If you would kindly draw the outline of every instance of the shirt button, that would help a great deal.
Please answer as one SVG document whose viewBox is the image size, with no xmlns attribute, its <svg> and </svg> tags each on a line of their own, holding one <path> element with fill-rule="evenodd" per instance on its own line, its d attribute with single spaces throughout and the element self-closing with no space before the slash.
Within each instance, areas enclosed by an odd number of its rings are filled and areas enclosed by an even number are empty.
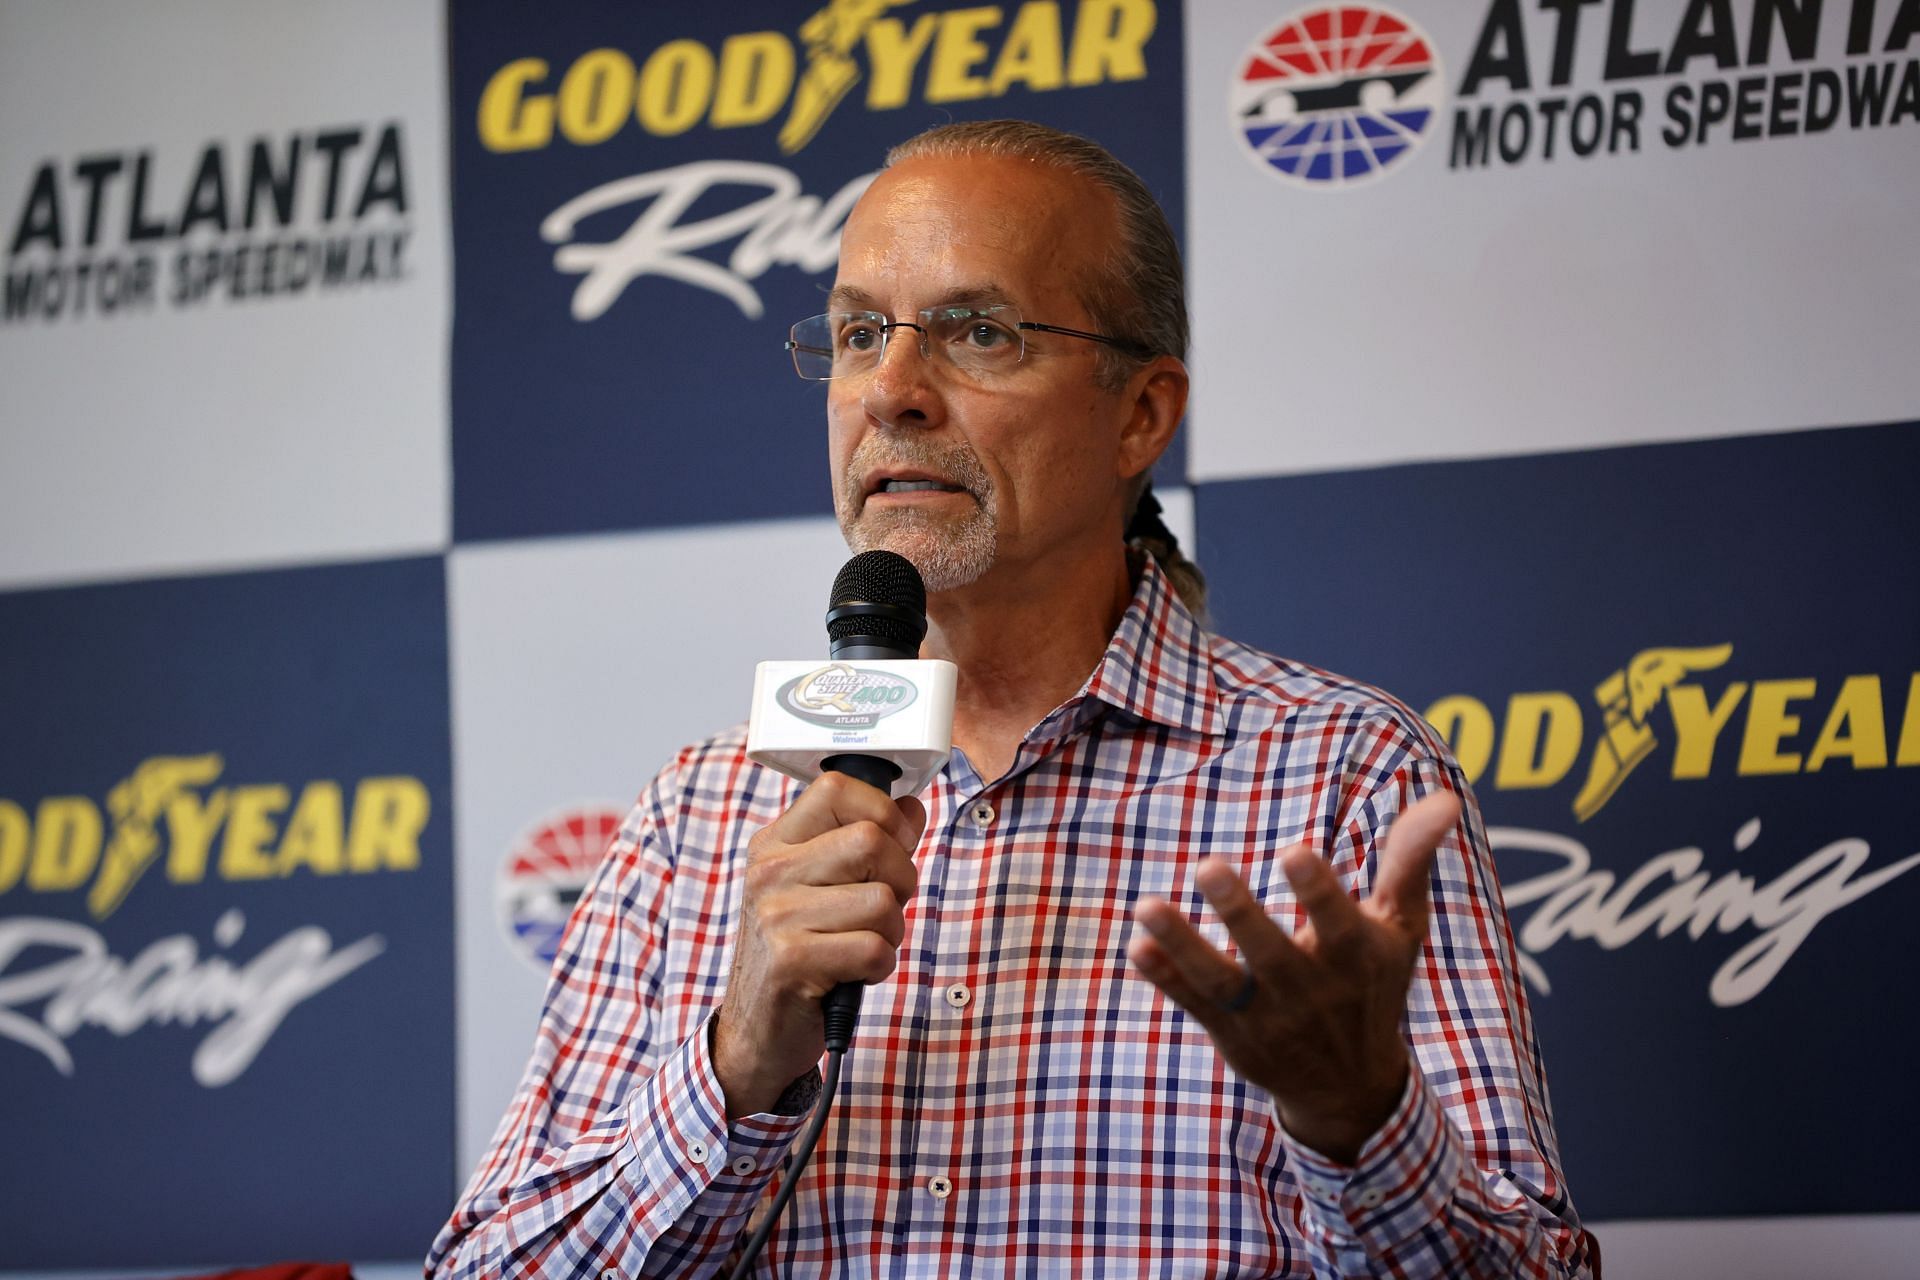
<svg viewBox="0 0 1920 1280">
<path fill-rule="evenodd" d="M 970 1002 L 971 993 L 968 987 L 963 984 L 956 983 L 945 989 L 944 996 L 946 1003 L 956 1010 L 965 1008 Z"/>
<path fill-rule="evenodd" d="M 756 1166 L 754 1160 L 750 1157 L 742 1155 L 736 1158 L 731 1162 L 730 1168 L 735 1175 L 745 1176 L 751 1174 L 755 1171 Z"/>
<path fill-rule="evenodd" d="M 696 1141 L 687 1146 L 686 1154 L 696 1164 L 705 1165 L 709 1159 L 710 1151 L 706 1144 Z"/>
<path fill-rule="evenodd" d="M 928 1179 L 927 1190 L 937 1199 L 944 1200 L 950 1196 L 953 1190 L 953 1184 L 950 1178 L 943 1175 L 936 1175 Z"/>
<path fill-rule="evenodd" d="M 1357 1193 L 1354 1198 L 1356 1204 L 1363 1208 L 1371 1208 L 1376 1206 L 1384 1200 L 1385 1196 L 1384 1192 L 1377 1188 L 1368 1188 Z"/>
<path fill-rule="evenodd" d="M 976 826 L 983 829 L 991 825 L 995 820 L 996 812 L 993 806 L 985 801 L 981 801 L 972 806 L 969 812 L 970 819 Z"/>
</svg>

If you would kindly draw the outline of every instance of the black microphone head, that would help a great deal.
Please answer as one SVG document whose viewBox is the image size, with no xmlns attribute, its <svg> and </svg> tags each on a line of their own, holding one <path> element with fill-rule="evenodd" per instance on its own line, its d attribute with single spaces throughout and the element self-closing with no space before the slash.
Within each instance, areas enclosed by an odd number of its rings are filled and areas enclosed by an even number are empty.
<svg viewBox="0 0 1920 1280">
<path fill-rule="evenodd" d="M 834 582 L 826 618 L 832 656 L 915 658 L 926 629 L 924 582 L 915 566 L 903 556 L 883 549 L 858 554 L 845 563 Z"/>
</svg>

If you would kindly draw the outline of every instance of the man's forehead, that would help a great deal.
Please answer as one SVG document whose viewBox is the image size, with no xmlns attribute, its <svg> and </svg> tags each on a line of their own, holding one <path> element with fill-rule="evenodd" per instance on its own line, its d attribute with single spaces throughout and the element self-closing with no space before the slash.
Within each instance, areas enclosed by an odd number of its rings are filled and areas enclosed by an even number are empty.
<svg viewBox="0 0 1920 1280">
<path fill-rule="evenodd" d="M 850 212 L 849 223 L 876 237 L 885 238 L 902 217 L 933 217 L 949 221 L 984 239 L 1024 239 L 1036 228 L 1064 220 L 1085 221 L 1107 198 L 1105 193 L 1083 176 L 1057 166 L 1019 158 L 987 154 L 910 157 L 882 171 Z M 877 223 L 866 215 L 885 210 Z"/>
<path fill-rule="evenodd" d="M 1100 205 L 1106 198 L 1077 174 L 1010 156 L 965 154 L 912 157 L 884 171 L 852 210 L 842 238 L 839 272 L 828 303 L 830 309 L 871 311 L 899 317 L 928 307 L 998 305 L 1058 309 L 1065 295 L 1076 298 L 1088 263 L 1082 239 L 1108 232 Z"/>
<path fill-rule="evenodd" d="M 984 307 L 1000 305 L 1016 305 L 1015 292 L 1011 287 L 994 281 L 983 281 L 937 289 L 921 303 L 922 307 Z M 837 311 L 885 311 L 890 301 L 857 285 L 841 283 L 835 286 L 828 295 L 829 309 Z"/>
</svg>

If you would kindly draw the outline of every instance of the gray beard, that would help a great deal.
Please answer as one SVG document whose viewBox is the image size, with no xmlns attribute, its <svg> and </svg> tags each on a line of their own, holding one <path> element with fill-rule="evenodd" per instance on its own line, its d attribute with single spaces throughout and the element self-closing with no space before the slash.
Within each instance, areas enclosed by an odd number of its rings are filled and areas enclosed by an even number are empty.
<svg viewBox="0 0 1920 1280">
<path fill-rule="evenodd" d="M 947 449 L 936 447 L 921 437 L 903 433 L 869 436 L 850 459 L 836 485 L 836 511 L 845 543 L 854 554 L 882 548 L 904 556 L 917 567 L 929 592 L 947 591 L 973 583 L 993 566 L 997 553 L 997 504 L 993 484 L 971 450 L 963 446 Z M 861 477 L 870 469 L 885 465 L 923 468 L 963 487 L 974 498 L 975 508 L 957 517 L 938 517 L 919 509 L 865 511 Z"/>
</svg>

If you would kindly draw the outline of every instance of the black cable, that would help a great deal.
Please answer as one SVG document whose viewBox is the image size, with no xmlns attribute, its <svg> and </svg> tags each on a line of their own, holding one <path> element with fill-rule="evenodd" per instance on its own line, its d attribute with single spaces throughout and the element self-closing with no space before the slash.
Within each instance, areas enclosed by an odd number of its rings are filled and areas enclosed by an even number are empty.
<svg viewBox="0 0 1920 1280">
<path fill-rule="evenodd" d="M 743 1255 L 730 1276 L 730 1280 L 744 1280 L 798 1184 L 824 1128 L 838 1089 L 845 1042 L 839 1047 L 829 1046 L 826 1067 L 814 1115 L 798 1146 L 793 1163 L 767 1214 L 748 1243 Z"/>
</svg>

